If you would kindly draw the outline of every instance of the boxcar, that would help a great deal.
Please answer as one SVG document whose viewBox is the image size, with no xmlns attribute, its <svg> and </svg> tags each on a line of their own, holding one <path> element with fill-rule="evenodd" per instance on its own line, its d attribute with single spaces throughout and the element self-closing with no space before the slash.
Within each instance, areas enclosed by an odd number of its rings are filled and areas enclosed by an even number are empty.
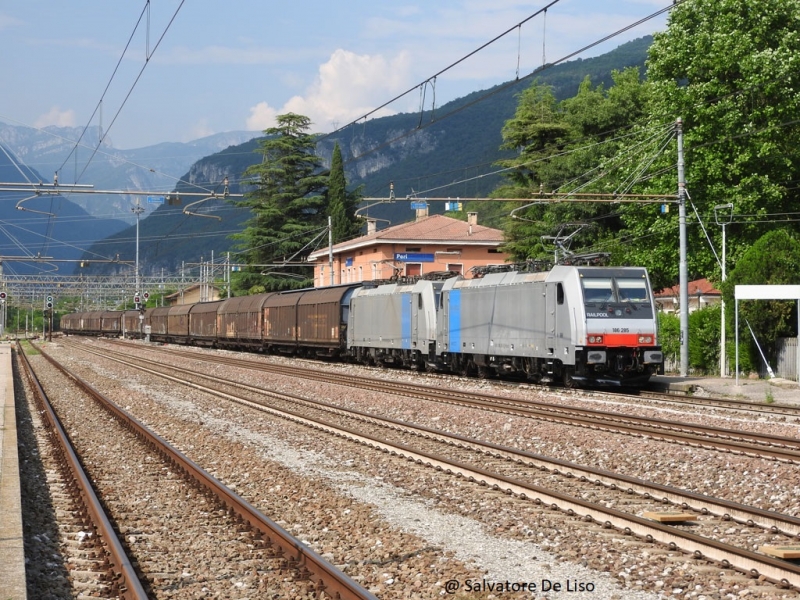
<svg viewBox="0 0 800 600">
<path fill-rule="evenodd" d="M 269 350 L 293 352 L 296 348 L 297 334 L 297 303 L 302 296 L 302 292 L 293 291 L 273 294 L 268 297 L 263 305 L 264 317 L 264 344 Z"/>
<path fill-rule="evenodd" d="M 226 300 L 222 303 L 217 312 L 217 333 L 219 346 L 243 349 L 254 349 L 261 348 L 263 344 L 264 328 L 264 305 L 266 301 L 272 294 L 259 294 L 255 295 L 235 297 Z"/>
<path fill-rule="evenodd" d="M 316 355 L 338 356 L 346 347 L 347 326 L 349 319 L 349 312 L 350 300 L 353 293 L 361 284 L 352 284 L 310 290 L 302 292 L 297 303 L 297 325 L 296 330 L 298 347 L 312 350 Z"/>
<path fill-rule="evenodd" d="M 185 344 L 189 342 L 189 324 L 190 320 L 189 313 L 195 305 L 191 304 L 183 304 L 169 307 L 167 315 L 167 341 L 174 343 L 181 343 Z"/>
<path fill-rule="evenodd" d="M 102 335 L 102 316 L 105 311 L 90 311 L 83 314 L 81 321 L 80 330 L 86 334 L 93 335 Z"/>
<path fill-rule="evenodd" d="M 135 310 L 125 310 L 122 315 L 122 324 L 123 328 L 122 332 L 124 337 L 138 339 L 143 337 L 145 313 Z"/>
<path fill-rule="evenodd" d="M 149 318 L 151 329 L 151 340 L 156 341 L 166 341 L 168 330 L 168 315 L 171 307 L 158 307 L 151 310 Z"/>
<path fill-rule="evenodd" d="M 191 305 L 191 310 L 188 314 L 189 328 L 188 335 L 192 344 L 207 346 L 215 346 L 217 338 L 217 313 L 219 308 L 226 301 L 217 301 L 213 302 L 207 302 Z"/>
<path fill-rule="evenodd" d="M 103 336 L 118 336 L 121 332 L 121 319 L 122 311 L 104 311 L 101 316 L 101 331 Z"/>
<path fill-rule="evenodd" d="M 61 317 L 60 322 L 61 331 L 68 334 L 76 334 L 81 333 L 81 318 L 84 313 L 71 313 Z"/>
</svg>

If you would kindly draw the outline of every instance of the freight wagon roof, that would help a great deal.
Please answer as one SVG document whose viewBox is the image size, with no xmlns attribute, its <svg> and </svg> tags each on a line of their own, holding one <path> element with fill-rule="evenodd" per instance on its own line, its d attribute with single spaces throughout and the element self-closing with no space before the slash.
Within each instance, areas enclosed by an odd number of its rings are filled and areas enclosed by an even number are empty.
<svg viewBox="0 0 800 600">
<path fill-rule="evenodd" d="M 267 299 L 272 294 L 257 294 L 253 295 L 236 297 L 225 300 L 218 310 L 218 314 L 229 314 L 245 312 L 251 312 L 259 310 Z"/>
<path fill-rule="evenodd" d="M 199 314 L 216 313 L 224 301 L 215 301 L 213 302 L 207 302 L 190 305 L 187 305 L 191 311 L 193 315 Z M 185 312 L 189 312 L 188 310 Z"/>
<path fill-rule="evenodd" d="M 169 316 L 176 316 L 185 315 L 189 313 L 195 305 L 191 304 L 185 304 L 181 305 L 175 305 L 169 308 Z"/>
<path fill-rule="evenodd" d="M 160 317 L 168 315 L 171 308 L 175 307 L 157 307 L 152 309 L 152 312 L 150 313 L 150 317 Z"/>
<path fill-rule="evenodd" d="M 342 298 L 352 289 L 359 286 L 340 286 L 315 289 L 304 293 L 298 303 L 298 305 L 323 304 L 324 303 L 341 302 Z"/>
<path fill-rule="evenodd" d="M 304 292 L 293 291 L 295 292 L 281 293 L 276 293 L 269 296 L 263 306 L 266 308 L 276 307 L 295 306 L 300 296 Z"/>
</svg>

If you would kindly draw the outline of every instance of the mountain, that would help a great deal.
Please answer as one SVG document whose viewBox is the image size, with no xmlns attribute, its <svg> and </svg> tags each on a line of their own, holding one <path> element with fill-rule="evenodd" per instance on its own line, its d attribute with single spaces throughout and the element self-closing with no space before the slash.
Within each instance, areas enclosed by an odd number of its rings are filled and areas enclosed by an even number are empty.
<svg viewBox="0 0 800 600">
<path fill-rule="evenodd" d="M 486 196 L 500 181 L 500 175 L 491 174 L 493 162 L 509 154 L 500 151 L 502 126 L 515 113 L 518 94 L 533 82 L 529 79 L 500 85 L 487 90 L 478 91 L 421 114 L 401 114 L 374 119 L 319 138 L 317 153 L 328 165 L 335 144 L 339 143 L 343 154 L 348 182 L 352 188 L 361 186 L 365 197 L 388 197 L 389 183 L 393 181 L 396 198 L 411 196 L 467 197 Z M 184 264 L 210 258 L 212 250 L 218 256 L 235 246 L 228 235 L 241 229 L 250 214 L 217 197 L 190 209 L 195 213 L 206 213 L 205 217 L 182 214 L 181 207 L 163 205 L 141 222 L 140 260 L 144 274 L 157 275 L 162 268 L 174 273 Z M 552 86 L 558 101 L 574 96 L 582 80 L 588 75 L 594 85 L 611 86 L 611 71 L 636 66 L 644 73 L 645 60 L 652 38 L 648 36 L 625 44 L 611 52 L 595 58 L 572 61 L 543 70 L 537 79 Z M 198 160 L 182 177 L 183 181 L 207 186 L 216 181 L 216 192 L 221 192 L 220 181 L 229 176 L 231 193 L 241 192 L 238 182 L 246 168 L 262 159 L 256 152 L 259 140 L 252 140 Z M 92 250 L 110 255 L 131 256 L 135 251 L 135 231 L 131 228 L 100 243 Z M 414 214 L 407 201 L 373 207 L 368 214 L 395 224 L 410 220 Z M 181 182 L 176 188 L 179 193 L 193 188 Z M 443 212 L 443 207 L 431 205 L 432 212 Z M 183 197 L 183 207 L 193 200 Z M 455 181 L 465 182 L 450 186 Z"/>
<path fill-rule="evenodd" d="M 36 274 L 70 275 L 74 272 L 76 264 L 86 253 L 86 249 L 110 234 L 128 227 L 126 222 L 110 218 L 95 218 L 65 196 L 59 195 L 44 195 L 31 197 L 30 193 L 4 191 L 0 197 L 0 264 L 5 274 L 31 275 Z M 37 171 L 26 167 L 17 167 L 19 161 L 4 150 L 0 155 L 0 181 L 5 182 L 31 181 L 38 182 L 44 179 Z M 52 262 L 20 260 L 21 257 L 35 256 L 53 258 Z M 94 259 L 107 258 L 90 253 Z"/>
<path fill-rule="evenodd" d="M 216 134 L 186 143 L 168 142 L 132 150 L 115 149 L 108 135 L 99 150 L 94 152 L 100 137 L 99 127 L 90 127 L 82 137 L 83 127 L 48 127 L 37 129 L 0 123 L 0 143 L 14 154 L 26 165 L 44 175 L 43 181 L 52 181 L 54 172 L 59 169 L 59 178 L 62 183 L 70 182 L 91 183 L 95 189 L 112 190 L 172 191 L 181 176 L 200 158 L 257 137 L 257 132 L 238 131 Z M 110 214 L 131 224 L 135 219 L 131 211 L 134 197 L 127 195 L 77 195 L 72 197 L 72 201 L 85 209 L 89 214 L 106 217 Z M 145 203 L 143 207 L 148 214 L 154 207 Z M 80 138 L 80 145 L 77 151 L 70 154 Z M 91 162 L 84 172 L 84 165 L 91 156 Z"/>
</svg>

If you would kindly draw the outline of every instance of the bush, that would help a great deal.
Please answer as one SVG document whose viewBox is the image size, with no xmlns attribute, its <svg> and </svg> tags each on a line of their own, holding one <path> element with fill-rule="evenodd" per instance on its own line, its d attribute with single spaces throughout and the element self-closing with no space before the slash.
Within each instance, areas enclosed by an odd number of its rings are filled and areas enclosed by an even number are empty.
<svg viewBox="0 0 800 600">
<path fill-rule="evenodd" d="M 704 374 L 719 374 L 719 368 L 721 332 L 721 307 L 717 305 L 697 310 L 689 315 L 689 367 L 696 372 Z"/>
</svg>

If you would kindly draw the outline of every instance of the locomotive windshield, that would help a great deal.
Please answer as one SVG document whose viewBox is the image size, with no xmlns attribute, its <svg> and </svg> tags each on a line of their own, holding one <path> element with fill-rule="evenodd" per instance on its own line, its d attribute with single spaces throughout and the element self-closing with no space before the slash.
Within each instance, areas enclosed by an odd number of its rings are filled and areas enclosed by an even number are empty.
<svg viewBox="0 0 800 600">
<path fill-rule="evenodd" d="M 624 302 L 645 303 L 649 302 L 649 298 L 647 289 L 646 280 L 642 278 L 624 278 L 618 277 L 616 280 L 619 293 L 619 301 Z"/>
<path fill-rule="evenodd" d="M 589 277 L 585 276 L 581 279 L 587 316 L 598 317 L 620 317 L 643 318 L 651 314 L 652 306 L 646 279 L 642 277 Z"/>
<path fill-rule="evenodd" d="M 586 304 L 593 303 L 606 303 L 615 302 L 616 300 L 611 278 L 583 278 L 582 281 L 584 292 L 584 299 Z"/>
</svg>

